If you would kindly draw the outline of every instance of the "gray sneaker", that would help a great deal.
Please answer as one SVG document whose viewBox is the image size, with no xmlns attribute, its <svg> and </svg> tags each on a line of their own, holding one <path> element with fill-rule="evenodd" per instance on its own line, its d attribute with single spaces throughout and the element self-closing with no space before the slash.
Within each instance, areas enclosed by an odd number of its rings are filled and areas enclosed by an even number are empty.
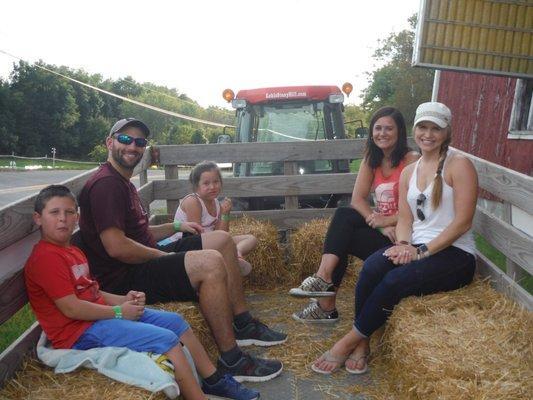
<svg viewBox="0 0 533 400">
<path fill-rule="evenodd" d="M 298 288 L 294 288 L 290 289 L 289 294 L 294 296 L 301 297 L 329 297 L 335 295 L 335 289 L 333 284 L 325 281 L 321 278 L 314 274 L 304 280 Z"/>
<path fill-rule="evenodd" d="M 308 323 L 326 324 L 335 323 L 338 321 L 339 317 L 337 310 L 335 308 L 331 311 L 325 311 L 321 309 L 316 299 L 311 299 L 310 303 L 303 310 L 296 313 L 292 314 L 293 319 L 299 322 Z"/>
</svg>

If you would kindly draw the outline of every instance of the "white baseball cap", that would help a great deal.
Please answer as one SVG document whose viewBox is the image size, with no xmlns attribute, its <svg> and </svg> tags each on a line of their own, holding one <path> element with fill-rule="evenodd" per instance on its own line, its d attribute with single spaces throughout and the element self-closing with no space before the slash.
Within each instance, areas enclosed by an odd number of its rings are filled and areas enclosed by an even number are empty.
<svg viewBox="0 0 533 400">
<path fill-rule="evenodd" d="M 416 111 L 415 119 L 414 124 L 415 126 L 419 123 L 423 121 L 428 121 L 432 122 L 436 124 L 441 128 L 445 128 L 450 125 L 452 116 L 449 108 L 445 105 L 441 103 L 437 102 L 427 102 L 419 105 Z"/>
</svg>

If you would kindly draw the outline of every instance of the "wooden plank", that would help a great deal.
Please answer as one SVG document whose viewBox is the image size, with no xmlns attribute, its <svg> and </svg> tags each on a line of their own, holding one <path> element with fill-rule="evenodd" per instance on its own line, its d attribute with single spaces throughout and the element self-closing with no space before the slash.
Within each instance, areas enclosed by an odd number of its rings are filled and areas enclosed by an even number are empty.
<svg viewBox="0 0 533 400">
<path fill-rule="evenodd" d="M 133 175 L 134 176 L 135 176 L 142 173 L 148 169 L 152 164 L 152 148 L 148 146 L 145 150 L 142 158 L 138 165 L 134 168 Z M 141 186 L 143 185 L 142 180 L 142 176 L 141 179 Z"/>
<path fill-rule="evenodd" d="M 251 211 L 232 211 L 232 218 L 238 218 L 245 215 L 260 220 L 269 220 L 279 229 L 293 229 L 298 227 L 302 224 L 314 218 L 330 218 L 333 214 L 335 210 L 334 208 L 326 208 L 320 209 L 306 208 L 308 209 L 288 210 L 273 210 Z M 160 214 L 152 216 L 150 220 L 151 224 L 157 225 L 171 221 L 174 215 Z"/>
<path fill-rule="evenodd" d="M 10 204 L 0 209 L 0 249 L 5 248 L 33 232 L 36 228 L 33 223 L 32 216 L 36 194 L 24 198 L 16 202 Z M 60 183 L 66 186 L 77 196 L 85 183 L 95 170 L 95 169 L 82 173 L 82 174 L 67 180 Z"/>
<path fill-rule="evenodd" d="M 533 274 L 533 239 L 523 232 L 504 222 L 483 210 L 481 207 L 477 206 L 473 224 L 474 230 L 484 237 L 488 242 L 524 269 L 530 274 Z"/>
<path fill-rule="evenodd" d="M 362 158 L 366 139 L 344 139 L 340 140 L 315 141 L 311 142 L 280 142 L 258 143 L 237 143 L 194 145 L 165 145 L 157 146 L 159 153 L 159 160 L 162 165 L 195 164 L 202 160 L 212 160 L 220 163 L 225 162 L 232 162 L 293 161 L 351 159 Z"/>
<path fill-rule="evenodd" d="M 20 368 L 26 355 L 35 355 L 35 351 L 36 345 L 42 331 L 42 330 L 36 321 L 27 331 L 22 334 L 19 338 L 0 354 L 0 388 L 3 387 L 5 382 L 13 376 L 16 371 Z"/>
<path fill-rule="evenodd" d="M 479 186 L 496 196 L 514 205 L 533 215 L 533 201 L 530 200 L 533 196 L 533 177 L 514 171 L 499 165 L 482 159 L 454 148 L 453 149 L 467 157 L 473 162 L 478 174 L 479 180 Z"/>
<path fill-rule="evenodd" d="M 510 259 L 511 258 L 506 257 L 506 273 L 513 281 L 518 282 L 523 279 L 526 275 L 524 271 L 520 266 Z M 503 213 L 502 217 L 503 221 L 511 225 L 512 225 L 512 205 L 507 202 L 503 202 Z"/>
<path fill-rule="evenodd" d="M 297 162 L 291 161 L 284 161 L 284 176 L 291 175 L 298 175 L 298 166 Z M 298 209 L 299 207 L 298 196 L 285 196 L 284 201 L 284 209 L 288 210 L 293 209 Z"/>
<path fill-rule="evenodd" d="M 533 296 L 528 293 L 525 289 L 511 279 L 501 270 L 482 254 L 477 251 L 477 273 L 482 277 L 490 277 L 492 285 L 496 290 L 503 293 L 530 311 L 533 311 Z"/>
<path fill-rule="evenodd" d="M 165 175 L 165 180 L 178 180 L 179 176 L 178 165 L 165 165 L 164 169 Z M 187 193 L 183 194 L 183 195 L 175 197 L 167 197 L 167 213 L 173 215 L 174 215 L 179 205 L 179 199 L 183 198 Z M 154 197 L 158 192 L 154 183 L 153 194 L 154 192 Z"/>
<path fill-rule="evenodd" d="M 153 199 L 153 184 L 154 183 L 150 182 L 142 186 L 138 189 L 138 193 L 142 204 L 147 213 L 150 214 L 150 204 L 152 203 Z"/>
<path fill-rule="evenodd" d="M 0 325 L 1 325 L 8 320 L 28 302 L 28 298 L 26 290 L 23 269 L 21 268 L 20 270 L 10 277 L 0 283 Z"/>
<path fill-rule="evenodd" d="M 342 174 L 324 174 L 283 176 L 249 177 L 225 178 L 223 191 L 225 196 L 232 197 L 294 196 L 312 194 L 351 193 L 356 179 L 356 174 L 348 173 Z M 154 180 L 154 200 L 178 199 L 184 196 L 190 192 L 190 188 L 188 182 L 184 180 Z"/>
</svg>

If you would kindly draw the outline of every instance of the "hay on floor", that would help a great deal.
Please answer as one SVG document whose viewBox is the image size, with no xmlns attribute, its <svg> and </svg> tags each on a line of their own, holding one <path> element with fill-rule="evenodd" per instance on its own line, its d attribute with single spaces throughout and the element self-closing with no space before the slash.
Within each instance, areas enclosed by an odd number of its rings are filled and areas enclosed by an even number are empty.
<svg viewBox="0 0 533 400">
<path fill-rule="evenodd" d="M 288 272 L 284 257 L 284 253 L 279 243 L 278 236 L 278 229 L 269 221 L 262 221 L 246 216 L 233 220 L 230 226 L 230 235 L 252 234 L 257 238 L 258 242 L 257 246 L 251 253 L 246 256 L 247 261 L 252 265 L 252 271 L 245 281 L 247 287 L 264 289 L 271 288 L 282 285 L 286 283 Z"/>
<path fill-rule="evenodd" d="M 370 399 L 503 399 L 532 399 L 533 369 L 533 315 L 495 291 L 485 282 L 476 281 L 468 287 L 453 292 L 404 299 L 396 308 L 390 318 L 381 341 L 379 332 L 372 336 L 371 344 L 370 373 L 364 376 L 364 382 L 360 385 L 351 384 L 344 370 L 338 371 L 332 379 L 335 393 L 341 392 L 360 393 Z M 314 378 L 308 365 L 351 329 L 353 314 L 353 292 L 356 276 L 349 268 L 345 281 L 337 299 L 337 305 L 341 318 L 338 323 L 328 327 L 303 325 L 291 319 L 290 314 L 305 305 L 307 300 L 290 297 L 285 289 L 257 290 L 247 296 L 252 312 L 273 327 L 282 327 L 290 336 L 284 345 L 264 349 L 263 356 L 280 359 L 284 364 L 284 369 L 301 378 Z M 90 370 L 81 370 L 70 374 L 58 375 L 33 360 L 26 364 L 24 369 L 0 391 L 0 398 L 49 400 L 61 398 L 76 400 L 91 398 L 106 399 L 164 399 L 164 394 L 152 395 L 146 391 L 115 382 Z M 191 324 L 196 335 L 206 348 L 213 361 L 219 355 L 197 303 L 171 303 L 156 306 L 182 313 Z"/>
</svg>

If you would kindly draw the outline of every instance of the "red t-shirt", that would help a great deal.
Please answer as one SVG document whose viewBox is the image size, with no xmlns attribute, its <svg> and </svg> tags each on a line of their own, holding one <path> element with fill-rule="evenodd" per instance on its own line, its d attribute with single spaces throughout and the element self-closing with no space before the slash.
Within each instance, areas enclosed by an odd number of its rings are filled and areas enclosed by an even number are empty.
<svg viewBox="0 0 533 400">
<path fill-rule="evenodd" d="M 64 315 L 53 301 L 74 293 L 79 299 L 100 304 L 106 304 L 99 291 L 99 284 L 90 277 L 87 260 L 81 250 L 74 246 L 63 247 L 41 240 L 34 247 L 24 269 L 27 290 L 30 303 L 40 325 L 55 348 L 71 348 L 83 332 L 92 325 L 94 321 L 73 320 Z"/>
<path fill-rule="evenodd" d="M 93 176 L 86 183 L 79 196 L 79 202 L 81 211 L 79 224 L 82 238 L 84 243 L 84 251 L 89 261 L 91 272 L 104 290 L 116 293 L 124 292 L 126 285 L 126 276 L 129 266 L 110 257 L 106 251 L 100 239 L 100 233 L 109 228 L 114 227 L 124 232 L 127 237 L 146 246 L 155 248 L 156 244 L 149 230 L 149 218 L 142 205 L 135 186 L 116 171 L 108 161 L 101 166 Z"/>
</svg>

